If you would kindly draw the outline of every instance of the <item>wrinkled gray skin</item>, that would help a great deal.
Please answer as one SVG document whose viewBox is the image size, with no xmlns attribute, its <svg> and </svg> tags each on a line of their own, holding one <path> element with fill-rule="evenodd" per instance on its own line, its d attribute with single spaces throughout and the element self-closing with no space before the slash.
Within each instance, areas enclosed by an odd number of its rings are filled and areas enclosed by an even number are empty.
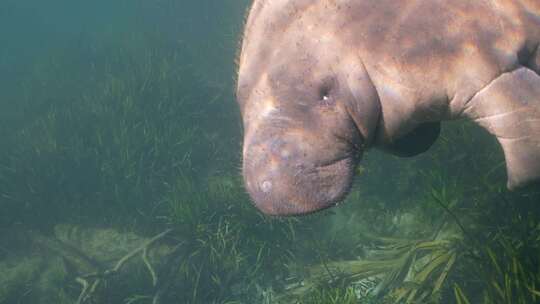
<svg viewBox="0 0 540 304">
<path fill-rule="evenodd" d="M 243 172 L 246 187 L 257 207 L 265 213 L 273 215 L 291 215 L 311 213 L 334 205 L 345 198 L 351 186 L 354 169 L 365 150 L 374 147 L 402 156 L 412 156 L 426 151 L 437 138 L 441 121 L 462 118 L 471 119 L 498 138 L 505 155 L 508 177 L 508 187 L 512 189 L 540 180 L 540 0 L 399 0 L 255 0 L 250 10 L 245 29 L 239 62 L 237 97 L 244 123 Z"/>
</svg>

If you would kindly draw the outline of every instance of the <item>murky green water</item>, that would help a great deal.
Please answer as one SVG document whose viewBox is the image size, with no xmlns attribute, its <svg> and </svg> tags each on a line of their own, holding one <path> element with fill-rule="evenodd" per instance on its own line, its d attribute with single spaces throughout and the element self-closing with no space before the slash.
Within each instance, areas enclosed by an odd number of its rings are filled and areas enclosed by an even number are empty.
<svg viewBox="0 0 540 304">
<path fill-rule="evenodd" d="M 299 218 L 266 218 L 254 208 L 244 190 L 239 171 L 241 164 L 241 120 L 234 98 L 235 58 L 243 20 L 249 1 L 171 0 L 68 1 L 2 0 L 0 8 L 0 303 L 319 303 L 534 303 L 540 301 L 540 190 L 536 188 L 507 192 L 502 154 L 495 140 L 464 121 L 445 124 L 442 137 L 428 153 L 412 159 L 400 159 L 370 150 L 358 171 L 355 186 L 345 203 L 326 212 Z"/>
</svg>

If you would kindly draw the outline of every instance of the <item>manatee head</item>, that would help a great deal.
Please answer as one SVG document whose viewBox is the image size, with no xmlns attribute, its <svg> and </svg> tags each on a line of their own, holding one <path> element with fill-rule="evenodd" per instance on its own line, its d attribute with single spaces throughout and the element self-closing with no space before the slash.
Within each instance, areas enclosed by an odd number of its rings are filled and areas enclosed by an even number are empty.
<svg viewBox="0 0 540 304">
<path fill-rule="evenodd" d="M 339 34 L 339 28 L 330 26 L 336 22 L 313 6 L 314 1 L 276 1 L 275 3 L 295 2 L 295 5 L 278 4 L 252 8 L 246 27 L 239 62 L 237 100 L 241 110 L 244 129 L 242 172 L 246 188 L 257 208 L 269 215 L 294 215 L 311 213 L 333 206 L 345 198 L 351 186 L 356 165 L 373 138 L 380 114 L 380 105 L 374 88 L 358 54 L 353 49 L 347 48 Z"/>
</svg>

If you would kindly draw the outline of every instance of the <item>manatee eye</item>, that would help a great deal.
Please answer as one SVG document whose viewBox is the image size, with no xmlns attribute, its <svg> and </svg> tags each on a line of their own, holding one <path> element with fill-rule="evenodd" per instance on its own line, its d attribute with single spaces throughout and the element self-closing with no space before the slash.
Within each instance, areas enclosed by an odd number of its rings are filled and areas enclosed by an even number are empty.
<svg viewBox="0 0 540 304">
<path fill-rule="evenodd" d="M 325 102 L 325 103 L 329 101 L 330 99 L 330 88 L 328 85 L 324 85 L 320 87 L 319 92 L 319 100 Z"/>
</svg>

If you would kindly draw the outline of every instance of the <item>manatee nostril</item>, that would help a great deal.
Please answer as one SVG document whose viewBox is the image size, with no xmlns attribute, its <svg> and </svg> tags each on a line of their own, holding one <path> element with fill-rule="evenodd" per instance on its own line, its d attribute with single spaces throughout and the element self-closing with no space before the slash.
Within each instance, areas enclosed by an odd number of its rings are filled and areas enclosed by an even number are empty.
<svg viewBox="0 0 540 304">
<path fill-rule="evenodd" d="M 262 182 L 261 186 L 261 190 L 265 193 L 271 192 L 270 191 L 272 187 L 272 183 L 269 181 L 265 181 L 263 182 Z"/>
</svg>

